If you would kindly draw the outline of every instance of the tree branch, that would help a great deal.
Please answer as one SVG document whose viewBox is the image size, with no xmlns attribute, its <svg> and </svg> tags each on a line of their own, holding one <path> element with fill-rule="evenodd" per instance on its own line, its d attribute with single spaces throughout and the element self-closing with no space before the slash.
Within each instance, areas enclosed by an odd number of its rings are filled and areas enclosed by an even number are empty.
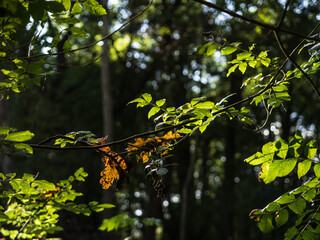
<svg viewBox="0 0 320 240">
<path fill-rule="evenodd" d="M 307 36 L 288 30 L 272 26 L 272 25 L 265 24 L 256 20 L 243 16 L 231 11 L 218 6 L 217 5 L 206 1 L 200 0 L 194 0 L 210 8 L 212 8 L 225 13 L 231 16 L 245 21 L 256 25 L 270 30 L 273 31 L 283 32 L 301 38 L 315 41 L 320 42 L 320 38 L 315 37 Z"/>
<path fill-rule="evenodd" d="M 308 75 L 291 57 L 287 54 L 285 49 L 277 32 L 275 31 L 273 31 L 278 44 L 282 52 L 287 59 L 303 74 L 316 93 L 319 99 L 320 99 L 320 93 L 316 86 L 312 80 Z"/>
<path fill-rule="evenodd" d="M 99 40 L 96 41 L 84 46 L 65 52 L 58 52 L 45 54 L 41 54 L 30 56 L 24 57 L 20 57 L 20 59 L 29 59 L 42 57 L 49 56 L 55 56 L 60 54 L 64 54 L 71 53 L 79 51 L 90 48 L 94 46 L 100 42 L 106 40 L 112 36 L 116 33 L 123 29 L 124 27 L 137 18 L 141 15 L 152 5 L 153 1 L 154 0 L 150 0 L 147 6 L 138 13 L 126 21 L 118 28 L 114 31 L 106 35 Z M 3 58 L 7 60 L 13 60 L 18 58 Z"/>
</svg>

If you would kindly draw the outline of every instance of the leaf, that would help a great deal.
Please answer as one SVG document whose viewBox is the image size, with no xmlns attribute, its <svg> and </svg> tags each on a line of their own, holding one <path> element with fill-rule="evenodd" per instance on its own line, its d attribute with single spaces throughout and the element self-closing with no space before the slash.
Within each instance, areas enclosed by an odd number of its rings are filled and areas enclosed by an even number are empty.
<svg viewBox="0 0 320 240">
<path fill-rule="evenodd" d="M 240 60 L 241 61 L 246 59 L 252 55 L 250 52 L 245 52 L 237 54 L 237 60 Z"/>
<path fill-rule="evenodd" d="M 213 102 L 209 101 L 204 101 L 206 102 L 201 102 L 195 105 L 194 108 L 205 109 L 211 109 L 215 108 L 215 104 Z"/>
<path fill-rule="evenodd" d="M 227 75 L 227 77 L 236 70 L 236 69 L 239 65 L 240 64 L 237 64 L 233 65 L 233 66 L 229 68 Z"/>
<path fill-rule="evenodd" d="M 288 149 L 288 143 L 284 140 L 281 138 L 279 138 L 275 143 L 276 148 L 278 149 L 277 156 L 278 156 L 283 159 L 285 159 L 287 155 Z"/>
<path fill-rule="evenodd" d="M 166 168 L 159 168 L 157 171 L 157 175 L 161 175 L 160 176 L 164 175 L 168 173 L 168 169 Z"/>
<path fill-rule="evenodd" d="M 315 158 L 315 156 L 317 152 L 317 144 L 316 140 L 313 140 L 311 141 L 306 145 L 304 150 L 304 154 L 307 158 L 312 159 L 314 156 Z"/>
<path fill-rule="evenodd" d="M 242 62 L 239 66 L 239 70 L 243 73 L 241 74 L 244 74 L 247 68 L 247 63 L 246 62 Z"/>
<path fill-rule="evenodd" d="M 295 157 L 299 157 L 302 151 L 302 135 L 301 137 L 300 133 L 297 133 L 289 142 L 289 153 Z"/>
<path fill-rule="evenodd" d="M 298 168 L 297 173 L 299 179 L 306 174 L 309 170 L 311 166 L 312 161 L 310 160 L 305 160 L 303 161 L 298 164 Z"/>
<path fill-rule="evenodd" d="M 14 144 L 14 146 L 16 149 L 23 150 L 30 154 L 33 154 L 33 148 L 26 144 L 22 143 L 16 143 L 18 144 Z"/>
<path fill-rule="evenodd" d="M 22 142 L 30 140 L 35 135 L 28 130 L 26 131 L 15 132 L 8 135 L 7 136 L 5 139 L 5 140 L 10 141 L 18 142 Z"/>
<path fill-rule="evenodd" d="M 292 211 L 298 215 L 302 213 L 306 207 L 306 201 L 304 199 L 300 198 L 297 199 L 297 200 L 287 206 L 292 210 Z"/>
<path fill-rule="evenodd" d="M 146 100 L 149 104 L 152 100 L 152 98 L 151 94 L 147 93 L 143 93 L 145 94 L 142 94 L 143 99 L 145 99 L 145 102 Z"/>
<path fill-rule="evenodd" d="M 38 74 L 42 72 L 43 68 L 43 67 L 45 63 L 43 60 L 38 60 L 40 61 L 37 61 L 30 63 L 26 66 L 26 71 L 33 74 Z"/>
<path fill-rule="evenodd" d="M 220 48 L 220 45 L 218 44 L 211 44 L 211 46 L 210 44 L 206 50 L 205 54 L 203 55 L 208 56 L 209 56 L 213 54 L 216 50 Z"/>
<path fill-rule="evenodd" d="M 278 203 L 274 202 L 271 202 L 271 204 L 270 202 L 266 208 L 267 211 L 269 212 L 273 212 L 277 211 L 281 209 L 281 207 Z"/>
<path fill-rule="evenodd" d="M 56 190 L 56 186 L 54 184 L 49 182 L 45 180 L 35 180 L 35 181 L 31 183 L 32 188 L 33 187 L 37 187 L 39 189 L 37 190 L 46 191 L 54 191 Z"/>
<path fill-rule="evenodd" d="M 221 50 L 221 54 L 224 55 L 229 55 L 236 51 L 238 49 L 236 47 L 232 47 L 228 46 L 230 47 L 226 47 Z"/>
<path fill-rule="evenodd" d="M 315 164 L 314 168 L 314 172 L 317 178 L 320 178 L 320 163 L 316 163 L 318 164 Z"/>
<path fill-rule="evenodd" d="M 106 11 L 97 1 L 93 0 L 88 0 L 83 3 L 83 4 L 88 11 L 89 12 L 95 15 L 104 15 L 108 13 Z"/>
<path fill-rule="evenodd" d="M 176 131 L 179 133 L 184 134 L 189 134 L 193 131 L 192 130 L 187 128 L 183 128 Z"/>
<path fill-rule="evenodd" d="M 75 15 L 81 13 L 82 9 L 82 8 L 79 2 L 76 2 L 72 8 L 71 13 L 71 14 Z"/>
<path fill-rule="evenodd" d="M 289 240 L 293 239 L 293 237 L 297 235 L 299 232 L 299 231 L 295 226 L 290 228 L 289 228 L 285 234 L 285 238 L 286 236 L 285 240 Z"/>
<path fill-rule="evenodd" d="M 162 99 L 157 101 L 156 100 L 156 104 L 159 108 L 160 107 L 166 102 L 166 99 Z"/>
<path fill-rule="evenodd" d="M 160 111 L 160 108 L 158 107 L 152 107 L 148 114 L 148 119 L 149 119 L 154 115 Z"/>
<path fill-rule="evenodd" d="M 274 228 L 273 223 L 272 225 L 273 216 L 270 214 L 266 214 L 268 215 L 263 215 L 261 218 L 260 222 L 258 222 L 258 226 L 260 230 L 264 233 L 266 233 L 271 232 Z"/>
<path fill-rule="evenodd" d="M 291 202 L 295 201 L 295 197 L 294 195 L 289 193 L 285 193 L 276 200 L 274 201 L 280 204 L 284 204 L 293 203 Z"/>
<path fill-rule="evenodd" d="M 279 177 L 283 177 L 289 174 L 295 167 L 298 159 L 294 158 L 290 158 L 290 159 L 281 160 L 277 160 L 280 161 L 279 168 L 278 178 Z"/>
<path fill-rule="evenodd" d="M 317 190 L 314 188 L 310 188 L 312 189 L 308 189 L 307 192 L 306 191 L 304 195 L 303 193 L 303 198 L 308 201 L 310 202 L 315 198 L 317 194 Z"/>
<path fill-rule="evenodd" d="M 62 0 L 62 3 L 66 11 L 67 10 L 68 11 L 70 9 L 71 5 L 71 0 Z"/>
<path fill-rule="evenodd" d="M 249 63 L 248 63 L 250 67 L 255 68 L 255 67 L 257 63 L 257 61 L 255 60 L 251 60 L 253 61 L 249 61 Z"/>
<path fill-rule="evenodd" d="M 277 213 L 275 217 L 276 226 L 279 227 L 281 227 L 283 225 L 288 221 L 289 215 L 288 211 L 286 209 L 282 209 L 278 212 Z"/>
</svg>

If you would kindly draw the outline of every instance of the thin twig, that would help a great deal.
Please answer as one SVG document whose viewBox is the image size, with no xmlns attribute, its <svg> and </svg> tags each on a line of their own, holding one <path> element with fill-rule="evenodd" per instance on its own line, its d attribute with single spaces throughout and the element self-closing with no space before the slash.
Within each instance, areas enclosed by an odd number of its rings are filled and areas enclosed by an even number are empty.
<svg viewBox="0 0 320 240">
<path fill-rule="evenodd" d="M 275 27 L 271 25 L 265 24 L 256 20 L 240 15 L 234 12 L 224 8 L 220 7 L 215 4 L 206 1 L 200 0 L 195 0 L 195 1 L 207 6 L 208 7 L 212 8 L 225 13 L 231 16 L 245 21 L 270 30 L 273 31 L 283 32 L 301 38 L 315 41 L 320 42 L 320 38 L 302 35 L 303 34 L 298 33 L 285 29 Z"/>
<path fill-rule="evenodd" d="M 65 52 L 59 52 L 44 54 L 40 54 L 27 57 L 19 57 L 22 59 L 29 59 L 42 57 L 49 56 L 55 56 L 60 54 L 64 54 L 71 53 L 79 51 L 90 48 L 94 46 L 100 42 L 106 40 L 121 30 L 127 25 L 135 19 L 139 17 L 141 15 L 152 5 L 153 1 L 154 0 L 150 0 L 147 6 L 138 13 L 126 21 L 118 28 L 114 31 L 106 35 L 99 40 L 96 41 L 84 46 Z M 9 59 L 4 58 L 4 59 L 9 60 L 14 60 L 11 58 L 7 58 Z"/>
<path fill-rule="evenodd" d="M 275 31 L 273 31 L 278 44 L 282 52 L 287 59 L 289 59 L 289 60 L 305 77 L 316 93 L 319 99 L 320 99 L 320 93 L 316 86 L 312 80 L 308 75 L 291 57 L 291 56 L 288 55 L 285 49 L 277 32 Z"/>
<path fill-rule="evenodd" d="M 278 23 L 276 28 L 279 29 L 285 18 L 285 16 L 287 12 L 288 7 L 290 2 L 290 0 L 287 0 L 285 6 L 285 7 L 280 20 L 279 23 Z"/>
</svg>

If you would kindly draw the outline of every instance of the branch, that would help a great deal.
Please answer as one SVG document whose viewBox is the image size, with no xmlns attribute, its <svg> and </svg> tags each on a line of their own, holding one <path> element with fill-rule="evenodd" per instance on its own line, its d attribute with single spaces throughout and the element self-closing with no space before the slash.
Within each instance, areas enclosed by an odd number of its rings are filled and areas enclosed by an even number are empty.
<svg viewBox="0 0 320 240">
<path fill-rule="evenodd" d="M 152 5 L 153 1 L 154 0 L 150 0 L 147 6 L 138 13 L 126 21 L 118 28 L 114 31 L 106 35 L 99 40 L 96 41 L 84 46 L 65 52 L 59 52 L 44 54 L 32 55 L 34 56 L 21 57 L 21 59 L 29 59 L 42 57 L 49 56 L 55 56 L 61 54 L 71 53 L 83 50 L 94 46 L 100 42 L 106 40 L 112 36 L 116 33 L 123 29 L 124 27 L 137 18 L 141 15 Z M 11 58 L 7 58 L 9 59 L 4 58 L 4 59 L 9 60 L 14 60 Z"/>
<path fill-rule="evenodd" d="M 320 99 L 320 93 L 313 81 L 311 79 L 308 75 L 291 57 L 287 54 L 285 49 L 281 41 L 277 32 L 275 31 L 273 31 L 278 44 L 281 50 L 284 55 L 295 67 L 299 69 L 299 70 L 306 78 L 309 83 L 312 87 L 313 89 L 316 93 L 319 99 Z"/>
<path fill-rule="evenodd" d="M 279 22 L 276 28 L 279 29 L 285 18 L 285 16 L 287 12 L 288 6 L 289 6 L 290 0 L 287 0 L 285 6 L 283 13 Z"/>
<path fill-rule="evenodd" d="M 272 25 L 265 24 L 256 20 L 240 15 L 234 12 L 223 8 L 218 6 L 217 5 L 206 1 L 200 0 L 195 0 L 195 1 L 207 6 L 207 7 L 212 8 L 225 13 L 231 16 L 245 21 L 256 25 L 267 29 L 273 31 L 275 31 L 287 33 L 300 38 L 311 40 L 315 41 L 320 42 L 320 38 L 308 36 L 305 36 L 301 34 L 288 30 L 272 26 Z"/>
</svg>

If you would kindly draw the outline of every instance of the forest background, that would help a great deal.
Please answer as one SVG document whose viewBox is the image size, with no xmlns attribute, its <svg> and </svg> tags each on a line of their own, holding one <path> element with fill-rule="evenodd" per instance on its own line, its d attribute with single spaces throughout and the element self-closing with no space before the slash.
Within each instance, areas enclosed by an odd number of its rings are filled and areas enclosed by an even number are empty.
<svg viewBox="0 0 320 240">
<path fill-rule="evenodd" d="M 63 210 L 59 213 L 59 225 L 65 229 L 52 235 L 64 239 L 122 239 L 129 236 L 133 239 L 247 239 L 281 239 L 294 220 L 289 220 L 286 226 L 266 234 L 268 227 L 258 227 L 248 214 L 255 208 L 261 209 L 280 195 L 295 188 L 308 180 L 309 175 L 297 178 L 292 174 L 275 180 L 268 184 L 259 181 L 260 166 L 251 166 L 243 161 L 260 150 L 265 143 L 281 138 L 288 142 L 299 130 L 305 140 L 319 139 L 319 125 L 317 92 L 299 75 L 285 86 L 290 99 L 283 97 L 277 106 L 258 104 L 250 106 L 249 118 L 240 122 L 231 115 L 218 118 L 201 133 L 197 131 L 185 138 L 175 145 L 162 170 L 161 179 L 163 195 L 156 190 L 152 179 L 148 178 L 145 164 L 128 159 L 128 180 L 118 192 L 115 185 L 105 191 L 99 183 L 103 166 L 99 153 L 90 149 L 59 151 L 53 149 L 37 148 L 36 144 L 59 134 L 70 137 L 67 133 L 81 131 L 79 135 L 93 133 L 96 138 L 108 136 L 107 141 L 111 142 L 141 133 L 154 130 L 156 123 L 147 117 L 150 109 L 139 108 L 127 103 L 149 92 L 154 100 L 166 99 L 166 105 L 178 107 L 195 98 L 203 97 L 217 104 L 228 95 L 228 103 L 236 103 L 256 92 L 257 85 L 262 84 L 263 78 L 248 86 L 247 80 L 271 62 L 244 69 L 237 65 L 238 69 L 229 70 L 234 56 L 211 49 L 207 43 L 218 43 L 225 47 L 231 43 L 242 43 L 233 45 L 238 50 L 257 47 L 258 53 L 265 52 L 275 66 L 287 59 L 273 34 L 274 29 L 264 28 L 278 24 L 299 35 L 281 32 L 282 47 L 290 52 L 311 33 L 316 37 L 310 40 L 311 57 L 308 51 L 294 55 L 294 61 L 300 64 L 304 61 L 318 55 L 317 28 L 320 17 L 320 4 L 316 1 L 282 1 L 278 0 L 258 1 L 214 1 L 214 6 L 200 1 L 169 0 L 141 1 L 101 1 L 99 7 L 92 1 L 62 1 L 55 2 L 60 5 L 46 5 L 46 1 L 2 1 L 0 5 L 2 26 L 9 19 L 25 13 L 25 3 L 30 4 L 26 16 L 20 15 L 13 32 L 15 39 L 6 39 L 7 28 L 2 27 L 1 70 L 9 69 L 13 58 L 28 61 L 32 85 L 26 79 L 18 80 L 25 84 L 8 85 L 6 79 L 12 77 L 8 72 L 2 70 L 0 113 L 3 138 L 1 149 L 1 169 L 4 174 L 16 172 L 18 177 L 28 173 L 54 183 L 67 178 L 81 167 L 88 175 L 85 182 L 76 183 L 74 187 L 83 194 L 76 204 L 98 201 L 116 206 L 88 216 L 77 215 Z M 6 141 L 14 130 L 7 127 L 14 127 L 20 131 L 27 130 L 33 133 L 34 154 L 26 153 L 30 148 L 20 145 L 20 151 L 13 151 Z M 318 64 L 313 70 L 314 88 L 319 86 Z M 111 147 L 114 152 L 121 152 L 126 148 L 120 144 Z M 292 62 L 280 71 L 294 71 L 296 67 Z M 8 234 L 13 239 L 23 237 L 19 231 L 18 237 L 3 230 L 4 237 Z M 38 54 L 45 54 L 45 59 L 34 61 Z M 5 209 L 7 199 L 3 196 Z M 253 19 L 262 25 L 247 20 Z M 313 155 L 314 163 L 319 159 Z M 47 12 L 49 17 L 42 21 Z M 100 208 L 110 208 L 108 204 Z M 106 9 L 107 15 L 100 7 Z M 97 41 L 106 36 L 103 41 Z M 319 234 L 319 228 L 314 234 Z"/>
</svg>

